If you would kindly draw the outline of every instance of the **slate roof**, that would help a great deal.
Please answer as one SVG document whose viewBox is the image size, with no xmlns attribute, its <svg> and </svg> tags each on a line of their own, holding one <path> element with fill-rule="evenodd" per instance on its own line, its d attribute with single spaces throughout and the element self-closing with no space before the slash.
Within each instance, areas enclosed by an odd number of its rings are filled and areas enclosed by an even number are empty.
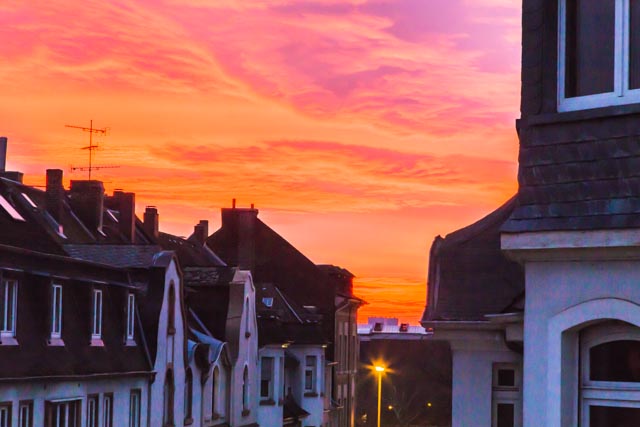
<svg viewBox="0 0 640 427">
<path fill-rule="evenodd" d="M 289 298 L 273 284 L 263 283 L 256 286 L 256 309 L 259 331 L 259 345 L 287 343 L 298 344 L 326 344 L 320 324 L 323 317 L 301 306 Z"/>
<path fill-rule="evenodd" d="M 144 268 L 153 265 L 154 256 L 163 250 L 159 246 L 153 245 L 126 245 L 100 244 L 102 245 L 90 244 L 79 245 L 73 244 L 69 244 L 62 246 L 68 255 L 74 258 L 117 267 L 133 267 Z"/>
<path fill-rule="evenodd" d="M 227 265 L 218 256 L 205 245 L 198 243 L 192 239 L 186 239 L 166 233 L 160 232 L 158 238 L 158 244 L 166 250 L 173 250 L 177 255 L 181 266 L 186 267 L 214 267 Z"/>
<path fill-rule="evenodd" d="M 421 322 L 438 321 L 471 321 L 486 320 L 483 315 L 501 313 L 524 289 L 524 271 L 522 266 L 504 256 L 500 248 L 500 228 L 513 212 L 517 205 L 515 196 L 488 216 L 469 226 L 456 231 L 443 238 L 439 236 L 435 239 L 430 252 L 428 283 L 428 303 Z"/>
<path fill-rule="evenodd" d="M 115 268 L 12 247 L 0 246 L 0 273 L 6 278 L 18 279 L 18 311 L 16 337 L 19 345 L 0 345 L 0 381 L 12 378 L 39 377 L 64 377 L 103 374 L 121 374 L 135 372 L 143 374 L 152 370 L 151 362 L 142 339 L 140 322 L 136 322 L 135 334 L 138 346 L 125 346 L 123 338 L 126 328 L 122 308 L 126 306 L 126 299 L 129 291 L 139 291 L 146 278 L 139 274 L 134 278 L 128 272 Z M 52 279 L 63 285 L 62 336 L 65 346 L 48 346 L 51 327 L 49 321 Z M 102 289 L 103 295 L 102 338 L 104 346 L 90 346 L 93 288 Z"/>
</svg>

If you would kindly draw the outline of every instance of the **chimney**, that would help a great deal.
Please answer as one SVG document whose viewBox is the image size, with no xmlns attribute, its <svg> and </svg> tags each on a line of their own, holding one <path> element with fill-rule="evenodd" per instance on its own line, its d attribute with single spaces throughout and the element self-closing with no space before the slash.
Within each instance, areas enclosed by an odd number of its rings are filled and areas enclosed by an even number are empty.
<svg viewBox="0 0 640 427">
<path fill-rule="evenodd" d="M 135 193 L 119 191 L 114 191 L 113 196 L 116 200 L 119 213 L 119 230 L 124 236 L 128 243 L 135 243 Z"/>
<path fill-rule="evenodd" d="M 143 221 L 143 227 L 147 233 L 157 239 L 159 235 L 159 215 L 156 206 L 147 206 L 145 209 Z"/>
<path fill-rule="evenodd" d="M 7 137 L 0 137 L 0 177 L 7 178 L 7 179 L 21 183 L 23 182 L 23 173 L 16 171 L 6 171 L 6 161 L 8 141 Z"/>
<path fill-rule="evenodd" d="M 7 137 L 0 137 L 0 172 L 4 172 L 6 169 L 6 158 L 8 141 Z"/>
<path fill-rule="evenodd" d="M 69 198 L 71 207 L 76 215 L 90 231 L 101 230 L 103 222 L 104 189 L 102 181 L 90 180 L 72 180 L 71 185 Z"/>
<path fill-rule="evenodd" d="M 232 249 L 229 255 L 229 265 L 239 266 L 242 269 L 252 270 L 255 266 L 255 225 L 257 220 L 258 210 L 254 208 L 237 208 L 234 203 L 233 208 L 222 208 L 222 228 L 228 229 L 237 244 L 237 250 Z"/>
<path fill-rule="evenodd" d="M 61 223 L 62 213 L 63 215 L 64 198 L 63 175 L 63 171 L 59 169 L 46 169 L 46 176 L 45 207 L 48 213 L 54 218 L 56 222 Z"/>
<path fill-rule="evenodd" d="M 204 245 L 205 242 L 208 236 L 208 221 L 206 220 L 201 220 L 198 224 L 194 226 L 194 231 L 193 236 L 194 234 L 195 239 L 199 244 Z"/>
</svg>

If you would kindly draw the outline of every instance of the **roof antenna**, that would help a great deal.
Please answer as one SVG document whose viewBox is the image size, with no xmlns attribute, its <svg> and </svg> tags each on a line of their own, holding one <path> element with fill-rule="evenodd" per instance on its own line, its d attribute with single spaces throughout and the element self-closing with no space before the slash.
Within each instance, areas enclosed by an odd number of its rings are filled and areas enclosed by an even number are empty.
<svg viewBox="0 0 640 427">
<path fill-rule="evenodd" d="M 93 139 L 93 134 L 100 134 L 106 136 L 108 132 L 108 128 L 99 129 L 97 128 L 93 128 L 92 121 L 90 119 L 90 127 L 86 127 L 70 125 L 65 125 L 65 127 L 79 129 L 89 133 L 89 145 L 81 149 L 89 151 L 89 166 L 75 167 L 71 166 L 70 168 L 72 172 L 76 170 L 84 171 L 88 171 L 88 179 L 91 180 L 91 174 L 92 170 L 96 170 L 108 168 L 117 168 L 120 166 L 93 166 L 92 162 L 93 158 L 93 151 L 98 148 L 97 142 L 94 146 Z"/>
</svg>

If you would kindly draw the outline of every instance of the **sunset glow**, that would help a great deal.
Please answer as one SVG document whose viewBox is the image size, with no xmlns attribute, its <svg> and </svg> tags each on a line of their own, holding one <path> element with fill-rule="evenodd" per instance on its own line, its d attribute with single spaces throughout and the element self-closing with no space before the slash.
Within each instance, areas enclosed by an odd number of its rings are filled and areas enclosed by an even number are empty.
<svg viewBox="0 0 640 427">
<path fill-rule="evenodd" d="M 187 236 L 200 219 L 209 219 L 211 232 L 220 226 L 220 210 L 236 198 L 241 208 L 254 203 L 261 219 L 318 264 L 337 264 L 356 274 L 356 293 L 370 303 L 360 310 L 361 321 L 372 315 L 392 316 L 416 324 L 424 309 L 428 250 L 434 236 L 450 232 L 485 215 L 516 192 L 518 146 L 514 120 L 518 116 L 520 81 L 520 3 L 506 0 L 241 0 L 39 1 L 3 0 L 0 4 L 0 135 L 9 137 L 8 169 L 24 171 L 27 184 L 44 185 L 45 168 L 64 168 L 66 179 L 87 179 L 85 173 L 68 168 L 87 164 L 88 134 L 64 125 L 110 127 L 109 136 L 99 138 L 94 164 L 119 166 L 94 172 L 93 177 L 104 181 L 108 193 L 116 187 L 135 192 L 139 216 L 147 204 L 159 207 L 161 231 Z"/>
</svg>

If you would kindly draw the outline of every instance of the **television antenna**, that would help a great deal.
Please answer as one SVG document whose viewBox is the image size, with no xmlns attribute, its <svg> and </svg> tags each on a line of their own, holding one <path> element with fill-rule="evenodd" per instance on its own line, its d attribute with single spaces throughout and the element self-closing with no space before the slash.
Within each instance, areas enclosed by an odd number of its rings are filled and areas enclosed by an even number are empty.
<svg viewBox="0 0 640 427">
<path fill-rule="evenodd" d="M 72 172 L 77 170 L 82 171 L 88 171 L 88 177 L 91 181 L 91 171 L 108 168 L 117 168 L 120 166 L 93 166 L 93 151 L 98 149 L 98 145 L 93 143 L 93 135 L 97 134 L 106 136 L 108 132 L 109 128 L 93 128 L 93 122 L 94 121 L 90 120 L 90 127 L 77 126 L 73 125 L 64 125 L 69 128 L 79 129 L 89 133 L 89 145 L 81 148 L 84 150 L 88 150 L 89 154 L 89 162 L 88 166 L 83 166 L 77 167 L 71 166 L 70 168 Z"/>
</svg>

